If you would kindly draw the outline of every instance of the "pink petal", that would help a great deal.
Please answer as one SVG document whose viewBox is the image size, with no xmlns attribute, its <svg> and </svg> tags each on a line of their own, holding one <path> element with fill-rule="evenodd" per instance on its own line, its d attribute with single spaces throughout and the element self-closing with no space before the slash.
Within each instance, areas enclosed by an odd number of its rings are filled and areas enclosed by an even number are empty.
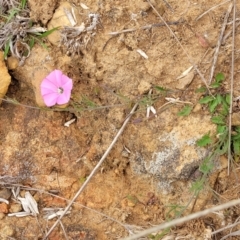
<svg viewBox="0 0 240 240">
<path fill-rule="evenodd" d="M 55 90 L 59 87 L 57 86 L 52 82 L 46 78 L 42 81 L 41 86 L 41 88 L 51 89 L 53 91 L 57 91 Z"/>
<path fill-rule="evenodd" d="M 41 88 L 41 94 L 42 96 L 52 93 L 56 93 L 56 91 L 54 91 L 51 89 L 45 88 Z"/>
<path fill-rule="evenodd" d="M 57 102 L 59 96 L 58 93 L 48 93 L 50 94 L 43 95 L 44 103 L 49 107 L 54 106 Z"/>
<path fill-rule="evenodd" d="M 61 80 L 62 72 L 59 70 L 55 70 L 51 72 L 45 79 L 46 79 L 57 87 L 61 86 Z"/>
<path fill-rule="evenodd" d="M 61 85 L 63 86 L 61 86 L 64 90 L 65 91 L 71 91 L 73 86 L 73 84 L 72 79 L 68 78 L 68 81 Z"/>
<path fill-rule="evenodd" d="M 64 90 L 64 91 L 63 93 L 58 95 L 57 104 L 62 105 L 60 104 L 65 104 L 69 102 L 71 94 L 71 91 Z"/>
<path fill-rule="evenodd" d="M 61 85 L 63 85 L 70 81 L 72 82 L 72 79 L 71 79 L 67 76 L 63 74 L 61 78 Z"/>
<path fill-rule="evenodd" d="M 54 81 L 55 79 L 55 82 L 59 88 L 62 84 L 62 79 L 63 73 L 59 70 L 54 70 L 55 77 Z"/>
</svg>

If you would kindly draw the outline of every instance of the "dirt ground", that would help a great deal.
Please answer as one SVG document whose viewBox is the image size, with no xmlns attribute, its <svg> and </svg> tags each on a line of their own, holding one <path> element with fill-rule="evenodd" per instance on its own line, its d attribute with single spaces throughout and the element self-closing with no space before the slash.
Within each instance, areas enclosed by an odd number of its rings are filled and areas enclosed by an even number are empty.
<svg viewBox="0 0 240 240">
<path fill-rule="evenodd" d="M 47 49 L 36 43 L 24 65 L 8 71 L 12 77 L 11 84 L 6 96 L 17 101 L 23 105 L 2 102 L 0 109 L 0 168 L 1 184 L 0 197 L 10 200 L 10 204 L 0 203 L 0 239 L 42 239 L 57 218 L 48 221 L 45 217 L 44 208 L 58 208 L 66 206 L 80 188 L 109 146 L 135 103 L 139 101 L 139 107 L 97 173 L 77 199 L 70 211 L 62 220 L 63 229 L 59 224 L 49 236 L 49 240 L 66 239 L 115 239 L 127 237 L 131 231 L 136 232 L 164 222 L 173 216 L 173 206 L 188 206 L 183 215 L 217 205 L 238 198 L 240 189 L 238 182 L 240 172 L 237 164 L 228 177 L 227 172 L 227 159 L 223 156 L 216 160 L 214 172 L 210 175 L 205 188 L 196 199 L 192 199 L 191 185 L 194 180 L 193 176 L 207 151 L 195 146 L 195 141 L 209 131 L 213 134 L 216 126 L 211 123 L 209 112 L 198 104 L 201 95 L 195 90 L 204 84 L 198 73 L 192 69 L 190 76 L 180 79 L 176 79 L 194 63 L 208 81 L 216 47 L 226 12 L 230 4 L 229 1 L 216 7 L 198 19 L 200 15 L 219 4 L 219 0 L 208 1 L 202 0 L 190 1 L 162 0 L 152 0 L 152 4 L 167 23 L 179 41 L 178 43 L 166 26 L 141 27 L 163 22 L 146 0 L 125 1 L 103 0 L 99 1 L 85 0 L 86 10 L 78 0 L 61 1 L 51 0 L 36 2 L 28 0 L 31 18 L 39 25 L 50 28 L 63 24 L 61 19 L 64 14 L 63 8 L 73 7 L 76 14 L 78 27 L 82 23 L 89 24 L 89 14 L 99 14 L 97 27 L 82 40 L 85 46 L 76 51 L 65 47 L 63 43 L 59 43 L 59 31 L 54 32 L 46 41 Z M 226 230 L 211 237 L 213 231 L 235 222 L 239 215 L 240 209 L 236 207 L 222 212 L 218 212 L 173 228 L 166 234 L 165 239 L 220 239 L 230 232 Z M 59 69 L 73 79 L 74 85 L 69 108 L 49 111 L 32 108 L 26 106 L 41 106 L 41 101 L 37 91 L 39 83 L 53 69 Z M 30 191 L 38 203 L 39 215 L 18 218 L 8 216 L 8 213 L 21 211 L 21 206 L 12 199 L 11 190 L 21 186 L 20 194 L 23 198 L 25 191 Z M 231 34 L 221 46 L 214 74 L 221 72 L 227 77 L 223 87 L 228 93 L 230 81 L 232 39 Z M 240 30 L 236 28 L 234 97 L 240 96 Z M 173 104 L 162 107 L 167 102 L 166 97 L 193 103 L 193 111 L 188 117 L 180 117 L 176 114 L 182 109 L 183 104 Z M 145 117 L 150 102 L 144 101 L 151 91 L 154 98 L 152 104 L 157 112 L 156 116 Z M 160 95 L 155 86 L 169 89 L 166 95 Z M 68 127 L 64 127 L 64 123 L 74 118 L 77 120 Z M 239 22 L 240 3 L 237 2 L 237 18 Z M 233 29 L 228 23 L 224 36 Z M 133 30 L 113 35 L 108 33 L 126 30 Z M 62 15 L 55 16 L 62 8 Z M 228 22 L 233 21 L 231 12 Z"/>
</svg>

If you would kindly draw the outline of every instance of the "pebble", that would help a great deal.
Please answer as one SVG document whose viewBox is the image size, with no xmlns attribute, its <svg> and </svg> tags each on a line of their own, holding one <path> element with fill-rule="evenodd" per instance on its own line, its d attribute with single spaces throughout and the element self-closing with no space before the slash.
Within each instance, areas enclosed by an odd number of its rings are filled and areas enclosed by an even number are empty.
<svg viewBox="0 0 240 240">
<path fill-rule="evenodd" d="M 0 203 L 0 213 L 8 213 L 8 205 L 5 203 Z"/>
<path fill-rule="evenodd" d="M 10 199 L 11 195 L 11 191 L 9 189 L 5 188 L 4 188 L 0 190 L 0 198 L 2 198 L 8 200 Z"/>
<path fill-rule="evenodd" d="M 11 204 L 9 210 L 10 213 L 14 213 L 19 212 L 23 209 L 22 208 L 21 204 L 15 203 L 13 204 Z"/>
<path fill-rule="evenodd" d="M 141 95 L 147 93 L 151 88 L 151 84 L 148 82 L 143 80 L 141 81 L 140 82 L 138 86 L 138 91 Z"/>
</svg>

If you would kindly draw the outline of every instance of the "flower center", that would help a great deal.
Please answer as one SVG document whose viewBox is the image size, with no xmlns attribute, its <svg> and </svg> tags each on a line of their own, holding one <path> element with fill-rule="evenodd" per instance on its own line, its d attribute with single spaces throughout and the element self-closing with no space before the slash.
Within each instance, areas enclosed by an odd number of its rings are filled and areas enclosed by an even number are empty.
<svg viewBox="0 0 240 240">
<path fill-rule="evenodd" d="M 58 93 L 61 94 L 65 91 L 64 90 L 62 87 L 59 87 L 57 90 Z"/>
</svg>

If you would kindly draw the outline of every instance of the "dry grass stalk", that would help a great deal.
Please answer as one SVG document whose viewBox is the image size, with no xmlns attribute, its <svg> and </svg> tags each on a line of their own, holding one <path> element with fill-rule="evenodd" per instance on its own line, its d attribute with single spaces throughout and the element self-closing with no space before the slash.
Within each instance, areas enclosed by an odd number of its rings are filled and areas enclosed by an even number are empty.
<svg viewBox="0 0 240 240">
<path fill-rule="evenodd" d="M 108 155 L 120 136 L 124 130 L 131 117 L 134 113 L 138 106 L 138 103 L 136 103 L 132 109 L 130 113 L 125 120 L 122 126 L 115 137 L 110 145 L 99 161 L 98 163 L 92 171 L 90 175 L 89 175 L 87 179 L 78 191 L 73 198 L 69 203 L 65 209 L 63 213 L 53 225 L 50 229 L 46 234 L 44 238 L 44 240 L 46 240 L 47 239 L 49 235 L 57 225 L 65 214 L 70 208 L 75 201 L 84 189 L 88 184 L 92 178 L 98 170 Z"/>
<path fill-rule="evenodd" d="M 150 228 L 132 236 L 122 239 L 125 240 L 131 240 L 138 239 L 141 237 L 146 236 L 153 233 L 158 232 L 161 230 L 175 226 L 179 224 L 182 224 L 191 220 L 199 218 L 207 215 L 213 212 L 215 212 L 223 210 L 234 206 L 240 204 L 240 199 L 236 199 L 238 200 L 233 200 L 229 202 L 222 204 L 218 206 L 213 207 L 199 212 L 194 213 L 184 217 L 172 220 L 173 221 L 166 222 L 154 227 Z"/>
<path fill-rule="evenodd" d="M 232 160 L 231 149 L 231 145 L 232 127 L 232 118 L 233 100 L 233 92 L 234 76 L 235 58 L 234 59 L 235 45 L 235 39 L 236 21 L 236 0 L 233 0 L 233 15 L 232 38 L 232 55 L 231 74 L 230 93 L 230 99 L 229 114 L 228 137 L 228 176 L 230 172 L 230 161 Z"/>
<path fill-rule="evenodd" d="M 229 6 L 229 7 L 225 15 L 224 20 L 222 27 L 221 32 L 218 39 L 217 45 L 215 49 L 215 53 L 213 59 L 212 68 L 211 66 L 209 81 L 209 85 L 211 84 L 214 73 L 215 68 L 217 61 L 219 53 L 220 45 L 221 47 L 223 37 L 226 27 L 227 23 L 230 13 L 232 10 L 233 5 L 232 2 Z"/>
<path fill-rule="evenodd" d="M 232 0 L 228 0 L 226 1 L 225 1 L 219 4 L 214 6 L 206 11 L 198 17 L 196 18 L 196 22 L 197 21 L 201 18 L 208 13 L 221 5 L 222 5 L 231 1 Z"/>
</svg>

